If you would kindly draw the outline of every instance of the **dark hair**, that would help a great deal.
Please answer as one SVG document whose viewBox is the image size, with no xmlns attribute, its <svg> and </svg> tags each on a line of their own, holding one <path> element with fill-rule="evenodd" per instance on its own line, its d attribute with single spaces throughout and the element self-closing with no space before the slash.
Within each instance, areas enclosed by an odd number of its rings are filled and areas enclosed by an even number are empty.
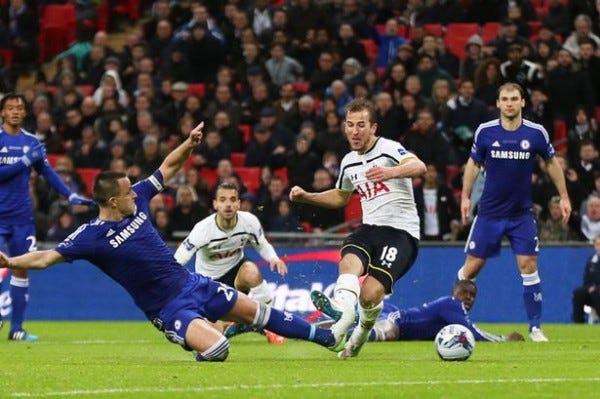
<svg viewBox="0 0 600 399">
<path fill-rule="evenodd" d="M 373 123 L 377 121 L 377 116 L 374 104 L 371 101 L 364 98 L 358 98 L 349 102 L 345 107 L 345 114 L 366 111 L 369 113 L 369 122 Z"/>
<path fill-rule="evenodd" d="M 230 182 L 221 182 L 217 187 L 215 191 L 215 197 L 216 197 L 218 192 L 220 189 L 227 190 L 235 190 L 239 197 L 239 188 L 234 184 Z"/>
<path fill-rule="evenodd" d="M 464 280 L 459 280 L 455 283 L 453 287 L 453 291 L 460 287 L 460 286 L 467 287 L 469 286 L 473 288 L 477 291 L 477 287 L 474 281 L 466 279 L 462 279 Z"/>
<path fill-rule="evenodd" d="M 20 99 L 24 105 L 25 103 L 26 105 L 26 100 L 24 96 L 24 95 L 13 92 L 9 93 L 7 93 L 0 101 L 0 110 L 4 110 L 5 105 L 8 100 Z"/>
<path fill-rule="evenodd" d="M 110 171 L 103 171 L 95 178 L 93 186 L 93 199 L 100 205 L 105 205 L 110 198 L 119 195 L 119 186 L 117 182 L 119 179 L 127 177 L 126 173 Z"/>
</svg>

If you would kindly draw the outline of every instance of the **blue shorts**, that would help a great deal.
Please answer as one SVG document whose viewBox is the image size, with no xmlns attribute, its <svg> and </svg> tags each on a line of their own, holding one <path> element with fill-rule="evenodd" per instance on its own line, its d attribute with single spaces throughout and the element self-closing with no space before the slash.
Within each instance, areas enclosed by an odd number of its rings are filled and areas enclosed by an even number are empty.
<svg viewBox="0 0 600 399">
<path fill-rule="evenodd" d="M 494 219 L 478 216 L 474 219 L 465 248 L 466 254 L 480 258 L 487 258 L 496 256 L 500 253 L 502 240 L 505 235 L 510 243 L 512 250 L 515 255 L 537 255 L 539 250 L 536 222 L 532 214 L 526 214 L 520 217 L 500 219 Z"/>
<path fill-rule="evenodd" d="M 35 224 L 25 224 L 23 225 L 0 225 L 0 250 L 4 250 L 5 245 L 7 246 L 9 256 L 16 256 L 37 250 L 36 229 Z"/>
<path fill-rule="evenodd" d="M 163 331 L 168 340 L 178 344 L 189 350 L 190 348 L 185 345 L 185 336 L 188 326 L 194 319 L 201 318 L 214 322 L 218 320 L 232 309 L 238 298 L 238 292 L 233 288 L 204 276 L 193 273 L 182 289 L 180 294 L 163 307 L 158 316 L 151 321 L 159 330 Z"/>
</svg>

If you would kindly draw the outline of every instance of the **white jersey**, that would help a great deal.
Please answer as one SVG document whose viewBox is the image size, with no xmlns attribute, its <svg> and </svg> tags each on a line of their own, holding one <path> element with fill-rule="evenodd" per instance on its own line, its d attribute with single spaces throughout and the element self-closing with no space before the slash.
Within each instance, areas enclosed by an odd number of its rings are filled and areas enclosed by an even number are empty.
<svg viewBox="0 0 600 399">
<path fill-rule="evenodd" d="M 364 224 L 389 226 L 406 231 L 414 237 L 420 239 L 420 228 L 419 219 L 415 203 L 412 185 L 412 178 L 395 178 L 383 181 L 371 182 L 366 177 L 366 171 L 373 166 L 388 167 L 395 167 L 404 159 L 414 157 L 412 153 L 408 152 L 400 143 L 386 138 L 379 137 L 373 147 L 363 154 L 353 151 L 345 155 L 341 162 L 339 177 L 335 187 L 344 191 L 357 191 L 361 198 L 362 218 Z"/>
<path fill-rule="evenodd" d="M 213 214 L 198 222 L 176 251 L 175 258 L 179 264 L 184 265 L 196 254 L 195 267 L 196 272 L 212 278 L 220 278 L 239 263 L 244 257 L 244 247 L 249 244 L 255 247 L 263 258 L 269 262 L 278 258 L 273 247 L 266 239 L 261 225 L 257 217 L 248 212 L 238 211 L 236 224 L 232 229 L 225 231 L 218 226 L 216 220 L 217 214 Z"/>
</svg>

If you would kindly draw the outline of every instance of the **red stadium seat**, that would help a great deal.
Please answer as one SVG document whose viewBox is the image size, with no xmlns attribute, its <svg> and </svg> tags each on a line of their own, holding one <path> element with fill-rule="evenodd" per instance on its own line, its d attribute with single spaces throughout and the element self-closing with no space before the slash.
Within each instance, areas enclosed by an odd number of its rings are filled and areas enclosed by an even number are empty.
<svg viewBox="0 0 600 399">
<path fill-rule="evenodd" d="M 238 175 L 250 193 L 256 194 L 260 185 L 260 178 L 261 172 L 259 167 L 235 167 L 234 170 Z"/>
<path fill-rule="evenodd" d="M 107 32 L 109 28 L 109 18 L 110 14 L 109 9 L 108 0 L 102 0 L 100 4 L 96 7 L 97 18 L 96 25 L 98 30 Z"/>
<path fill-rule="evenodd" d="M 424 30 L 426 33 L 434 35 L 435 37 L 439 37 L 444 36 L 444 29 L 442 24 L 438 23 L 431 23 L 427 24 L 423 25 Z"/>
<path fill-rule="evenodd" d="M 241 167 L 245 165 L 246 154 L 243 152 L 232 152 L 231 155 L 231 161 L 233 166 L 236 167 Z"/>
<path fill-rule="evenodd" d="M 378 57 L 378 46 L 373 39 L 359 39 L 362 44 L 365 50 L 365 52 L 369 61 L 370 65 L 375 65 L 376 61 Z"/>
<path fill-rule="evenodd" d="M 460 167 L 456 165 L 447 165 L 446 168 L 445 172 L 445 176 L 444 176 L 446 184 L 451 187 L 452 180 L 460 173 Z"/>
<path fill-rule="evenodd" d="M 479 34 L 480 26 L 475 23 L 451 23 L 447 25 L 444 38 L 449 51 L 460 58 L 461 60 L 465 58 L 465 45 L 470 37 L 475 34 Z"/>
<path fill-rule="evenodd" d="M 10 48 L 4 48 L 0 49 L 0 65 L 7 66 L 7 67 L 11 66 L 14 58 L 14 54 L 12 49 Z"/>
<path fill-rule="evenodd" d="M 497 37 L 498 32 L 500 25 L 500 23 L 496 22 L 488 22 L 483 25 L 482 32 L 481 34 L 483 43 L 485 44 L 494 39 Z"/>
<path fill-rule="evenodd" d="M 81 177 L 85 185 L 86 189 L 86 194 L 89 195 L 91 194 L 95 177 L 101 172 L 101 168 L 77 168 L 77 172 Z"/>
<path fill-rule="evenodd" d="M 206 180 L 208 188 L 211 189 L 214 185 L 217 179 L 217 174 L 216 169 L 209 169 L 203 168 L 199 173 L 200 177 L 205 180 Z"/>
<path fill-rule="evenodd" d="M 94 94 L 95 88 L 93 85 L 77 85 L 76 87 L 82 94 L 86 96 L 90 96 Z"/>
<path fill-rule="evenodd" d="M 304 94 L 308 92 L 310 88 L 310 82 L 304 81 L 297 81 L 292 83 L 292 85 L 296 94 Z"/>
<path fill-rule="evenodd" d="M 52 167 L 55 167 L 57 160 L 63 155 L 61 154 L 47 154 L 46 157 L 48 161 Z"/>
<path fill-rule="evenodd" d="M 189 83 L 188 86 L 188 91 L 187 89 L 188 94 L 193 94 L 203 98 L 204 97 L 206 92 L 206 88 L 205 84 L 201 83 Z"/>
<path fill-rule="evenodd" d="M 237 126 L 239 127 L 238 128 L 243 134 L 243 140 L 244 144 L 248 144 L 250 141 L 252 137 L 252 130 L 250 125 L 248 124 L 241 124 Z"/>
<path fill-rule="evenodd" d="M 76 40 L 76 10 L 73 4 L 51 4 L 43 7 L 41 12 L 40 21 L 40 30 L 38 38 L 40 60 L 43 61 L 66 49 L 70 44 Z"/>
<path fill-rule="evenodd" d="M 600 106 L 596 106 L 594 110 L 595 112 L 595 113 L 594 117 L 597 123 L 600 123 Z"/>
<path fill-rule="evenodd" d="M 560 119 L 555 119 L 553 126 L 553 145 L 557 152 L 565 152 L 567 149 L 567 125 L 565 121 Z"/>
<path fill-rule="evenodd" d="M 289 183 L 287 167 L 283 167 L 281 168 L 276 169 L 272 172 L 276 175 L 282 178 L 284 185 L 287 187 Z"/>
<path fill-rule="evenodd" d="M 137 21 L 140 16 L 140 0 L 122 0 L 114 7 L 113 11 L 119 14 L 127 16 L 131 21 Z"/>
</svg>

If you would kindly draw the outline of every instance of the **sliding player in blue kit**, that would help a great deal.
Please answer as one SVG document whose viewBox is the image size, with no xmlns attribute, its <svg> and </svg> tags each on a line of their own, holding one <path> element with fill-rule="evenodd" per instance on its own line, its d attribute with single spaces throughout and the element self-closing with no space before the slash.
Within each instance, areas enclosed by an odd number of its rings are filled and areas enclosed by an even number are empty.
<svg viewBox="0 0 600 399">
<path fill-rule="evenodd" d="M 48 163 L 44 146 L 35 136 L 22 129 L 22 125 L 26 115 L 26 101 L 22 95 L 11 93 L 5 95 L 0 102 L 0 115 L 3 121 L 0 131 L 0 251 L 6 246 L 9 253 L 14 256 L 36 250 L 36 228 L 34 220 L 34 206 L 29 190 L 30 175 L 32 168 L 40 175 L 56 190 L 73 204 L 93 206 L 93 201 L 72 193 Z M 24 314 L 27 306 L 29 282 L 27 270 L 17 270 L 12 273 L 10 281 L 10 294 L 12 306 L 11 323 L 8 339 L 18 341 L 38 341 L 38 337 L 28 333 L 23 329 Z M 3 323 L 0 318 L 0 328 Z"/>
<path fill-rule="evenodd" d="M 84 259 L 95 265 L 124 288 L 157 329 L 163 332 L 168 340 L 196 353 L 197 361 L 224 361 L 229 352 L 229 341 L 211 324 L 219 319 L 254 325 L 258 328 L 265 328 L 283 336 L 312 341 L 333 350 L 339 344 L 330 330 L 314 327 L 295 315 L 285 313 L 256 302 L 231 287 L 213 280 L 200 274 L 192 273 L 177 263 L 170 248 L 164 243 L 152 225 L 149 216 L 149 200 L 164 188 L 164 181 L 170 180 L 180 168 L 201 139 L 203 122 L 192 130 L 188 138 L 168 155 L 159 168 L 149 177 L 133 185 L 124 173 L 101 172 L 94 181 L 93 196 L 99 207 L 99 216 L 80 227 L 53 250 L 31 252 L 21 256 L 8 258 L 0 251 L 0 266 L 15 269 L 42 269 L 59 262 Z"/>
<path fill-rule="evenodd" d="M 481 124 L 476 131 L 470 157 L 465 167 L 461 203 L 462 222 L 466 225 L 471 209 L 470 195 L 476 178 L 481 168 L 485 169 L 486 176 L 477 214 L 474 220 L 465 246 L 466 258 L 464 265 L 458 271 L 458 280 L 475 279 L 488 258 L 499 255 L 503 236 L 507 237 L 515 255 L 524 286 L 523 297 L 529 324 L 529 338 L 536 343 L 548 341 L 541 329 L 542 293 L 537 264 L 538 242 L 536 222 L 532 209 L 532 175 L 539 155 L 546 163 L 547 171 L 559 193 L 563 223 L 568 223 L 571 211 L 571 203 L 567 192 L 564 175 L 544 126 L 522 119 L 522 110 L 525 105 L 522 88 L 517 83 L 506 83 L 499 88 L 497 102 L 501 118 Z"/>
</svg>

